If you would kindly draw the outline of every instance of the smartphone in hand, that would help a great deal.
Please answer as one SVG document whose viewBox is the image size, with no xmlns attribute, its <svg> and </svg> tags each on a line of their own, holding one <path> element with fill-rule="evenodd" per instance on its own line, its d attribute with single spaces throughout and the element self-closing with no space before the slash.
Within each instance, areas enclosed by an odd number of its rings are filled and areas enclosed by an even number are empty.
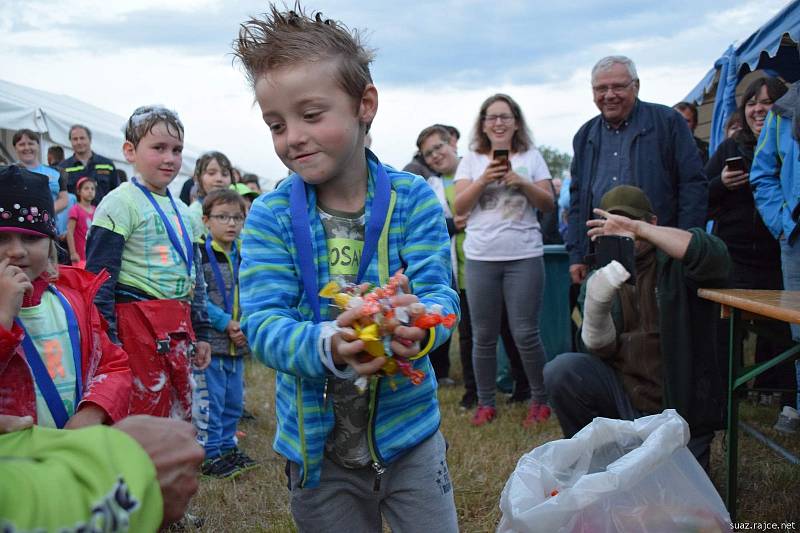
<svg viewBox="0 0 800 533">
<path fill-rule="evenodd" d="M 509 150 L 503 149 L 493 150 L 493 160 L 503 162 L 505 165 L 507 171 L 511 169 L 510 165 L 509 156 Z"/>
<path fill-rule="evenodd" d="M 626 282 L 635 285 L 636 276 L 635 265 L 635 251 L 634 240 L 630 237 L 615 235 L 605 235 L 596 237 L 594 242 L 596 251 L 595 258 L 597 268 L 602 268 L 614 260 L 618 262 L 631 274 Z"/>
<path fill-rule="evenodd" d="M 736 157 L 732 157 L 725 160 L 726 165 L 729 171 L 738 171 L 745 172 L 746 168 L 744 160 L 740 155 Z"/>
</svg>

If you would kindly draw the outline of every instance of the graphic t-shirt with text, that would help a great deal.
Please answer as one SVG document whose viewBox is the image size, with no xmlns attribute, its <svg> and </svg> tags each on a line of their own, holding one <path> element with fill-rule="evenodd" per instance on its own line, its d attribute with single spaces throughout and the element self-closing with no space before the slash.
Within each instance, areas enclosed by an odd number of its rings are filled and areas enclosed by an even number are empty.
<svg viewBox="0 0 800 533">
<path fill-rule="evenodd" d="M 335 419 L 334 427 L 325 444 L 325 453 L 328 458 L 345 468 L 360 468 L 370 463 L 371 459 L 367 439 L 367 430 L 369 418 L 368 394 L 360 394 L 354 383 L 358 376 L 354 375 L 352 379 L 344 379 L 332 376 L 328 378 Z M 318 210 L 326 235 L 329 269 L 331 280 L 342 284 L 356 282 L 365 236 L 365 214 L 363 209 L 357 213 L 345 213 L 319 205 Z"/>
<path fill-rule="evenodd" d="M 189 299 L 194 282 L 194 264 L 190 277 L 185 263 L 171 242 L 163 221 L 143 192 L 132 183 L 126 181 L 103 198 L 94 215 L 92 226 L 101 227 L 121 235 L 125 240 L 118 282 L 135 288 L 158 299 Z M 184 254 L 188 256 L 177 218 L 181 217 L 187 230 L 190 242 L 195 241 L 187 207 L 179 200 L 175 201 L 177 213 L 168 198 L 154 193 L 154 198 L 164 213 L 178 238 Z"/>
</svg>

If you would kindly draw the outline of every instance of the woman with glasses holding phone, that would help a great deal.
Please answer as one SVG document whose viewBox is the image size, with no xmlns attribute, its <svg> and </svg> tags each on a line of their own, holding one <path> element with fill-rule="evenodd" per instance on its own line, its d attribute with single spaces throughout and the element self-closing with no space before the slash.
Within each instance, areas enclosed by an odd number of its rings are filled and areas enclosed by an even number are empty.
<svg viewBox="0 0 800 533">
<path fill-rule="evenodd" d="M 466 237 L 464 244 L 466 288 L 471 314 L 473 338 L 473 362 L 478 392 L 478 407 L 471 421 L 476 426 L 484 425 L 495 417 L 496 344 L 500 330 L 502 307 L 506 306 L 510 328 L 532 390 L 532 399 L 523 425 L 528 427 L 547 420 L 550 415 L 543 377 L 545 355 L 539 332 L 539 318 L 544 287 L 544 270 L 542 237 L 536 213 L 536 209 L 546 212 L 554 208 L 549 169 L 539 151 L 535 149 L 520 106 L 508 95 L 496 94 L 483 101 L 475 124 L 470 150 L 460 163 L 455 176 L 455 209 L 457 215 L 467 216 Z"/>
<path fill-rule="evenodd" d="M 732 263 L 729 288 L 762 289 L 783 289 L 780 249 L 779 244 L 766 227 L 755 205 L 749 177 L 757 141 L 773 103 L 786 93 L 787 88 L 781 80 L 770 77 L 763 77 L 752 81 L 743 94 L 740 107 L 736 110 L 743 128 L 721 143 L 706 164 L 705 171 L 709 179 L 709 194 L 708 217 L 713 223 L 711 232 L 724 241 L 728 248 Z M 758 337 L 756 348 L 756 361 L 765 360 L 782 351 L 782 347 L 789 342 L 789 326 L 776 323 L 770 338 Z M 758 385 L 779 388 L 794 388 L 791 361 L 784 366 L 770 370 L 759 378 Z M 719 342 L 727 354 L 728 347 L 728 327 L 721 327 Z"/>
</svg>

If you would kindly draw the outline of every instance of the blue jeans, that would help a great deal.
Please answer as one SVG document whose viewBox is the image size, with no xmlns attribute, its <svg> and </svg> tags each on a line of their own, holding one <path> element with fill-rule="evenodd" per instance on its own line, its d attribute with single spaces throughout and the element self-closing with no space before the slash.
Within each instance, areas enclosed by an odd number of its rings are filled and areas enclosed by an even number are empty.
<svg viewBox="0 0 800 533">
<path fill-rule="evenodd" d="M 780 240 L 782 268 L 783 273 L 784 289 L 791 291 L 800 291 L 800 238 L 793 245 L 789 245 L 786 238 L 782 237 Z M 791 329 L 793 340 L 800 342 L 800 325 L 796 324 L 791 324 Z"/>
<path fill-rule="evenodd" d="M 198 432 L 198 440 L 204 447 L 207 459 L 213 459 L 236 448 L 235 434 L 243 406 L 243 374 L 244 364 L 242 357 L 213 356 L 210 365 L 203 371 L 193 371 L 196 384 L 193 402 L 193 420 Z"/>
</svg>

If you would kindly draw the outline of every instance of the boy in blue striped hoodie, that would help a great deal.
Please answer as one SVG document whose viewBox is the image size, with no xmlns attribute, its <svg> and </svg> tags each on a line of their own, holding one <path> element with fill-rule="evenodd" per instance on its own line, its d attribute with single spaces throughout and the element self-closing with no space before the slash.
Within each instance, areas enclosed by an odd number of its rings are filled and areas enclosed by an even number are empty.
<svg viewBox="0 0 800 533">
<path fill-rule="evenodd" d="M 329 281 L 384 284 L 391 274 L 403 268 L 408 280 L 407 293 L 394 298 L 397 306 L 416 302 L 442 305 L 444 313 L 458 313 L 458 297 L 450 287 L 449 241 L 441 207 L 423 178 L 386 167 L 365 146 L 365 137 L 377 112 L 378 96 L 368 68 L 373 56 L 343 24 L 300 10 L 281 12 L 273 5 L 268 15 L 244 22 L 235 45 L 272 137 L 277 156 L 295 173 L 274 191 L 255 200 L 244 228 L 240 281 L 243 327 L 254 355 L 276 371 L 277 429 L 273 448 L 287 458 L 292 514 L 300 531 L 381 531 L 383 517 L 394 531 L 457 531 L 456 513 L 441 432 L 435 377 L 426 354 L 450 335 L 442 325 L 429 330 L 399 326 L 390 342 L 393 353 L 411 359 L 414 367 L 426 373 L 424 381 L 416 386 L 404 377 L 394 377 L 395 390 L 379 372 L 386 359 L 367 357 L 352 328 L 356 311 L 335 312 L 317 292 Z M 353 382 L 361 375 L 370 378 L 368 391 L 361 394 Z"/>
</svg>

